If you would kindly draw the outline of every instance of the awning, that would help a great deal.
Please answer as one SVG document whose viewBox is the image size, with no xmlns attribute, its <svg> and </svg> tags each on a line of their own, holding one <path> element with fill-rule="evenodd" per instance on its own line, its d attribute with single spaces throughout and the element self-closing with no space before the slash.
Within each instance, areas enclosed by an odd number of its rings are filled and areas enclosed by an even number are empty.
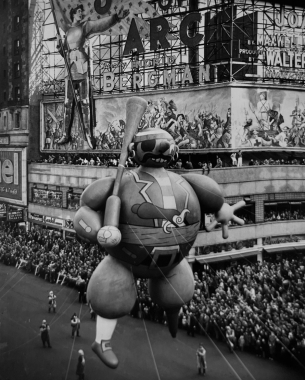
<svg viewBox="0 0 305 380">
<path fill-rule="evenodd" d="M 215 253 L 211 253 L 207 255 L 195 256 L 195 260 L 200 263 L 203 264 L 222 261 L 229 260 L 237 259 L 251 256 L 255 256 L 262 252 L 260 248 L 254 247 L 255 248 L 242 249 L 238 250 L 234 250 L 227 252 Z"/>
<path fill-rule="evenodd" d="M 303 250 L 305 249 L 305 241 L 298 243 L 290 243 L 276 244 L 268 246 L 264 246 L 263 249 L 268 253 L 285 252 L 289 252 Z"/>
</svg>

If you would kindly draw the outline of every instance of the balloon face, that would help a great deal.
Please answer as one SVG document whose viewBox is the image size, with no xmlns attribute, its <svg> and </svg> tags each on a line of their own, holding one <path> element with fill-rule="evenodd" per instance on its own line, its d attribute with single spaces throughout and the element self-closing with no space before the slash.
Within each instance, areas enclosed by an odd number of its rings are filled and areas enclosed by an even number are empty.
<svg viewBox="0 0 305 380">
<path fill-rule="evenodd" d="M 104 247 L 113 247 L 119 244 L 121 240 L 121 234 L 118 228 L 117 228 L 113 226 L 103 226 L 98 232 L 97 236 L 97 240 L 100 245 Z"/>
<path fill-rule="evenodd" d="M 174 155 L 178 153 L 179 149 L 176 145 L 172 137 L 167 131 L 150 128 L 140 132 L 136 135 L 134 140 L 135 160 L 139 165 L 146 167 L 166 167 L 170 161 L 174 158 Z"/>
</svg>

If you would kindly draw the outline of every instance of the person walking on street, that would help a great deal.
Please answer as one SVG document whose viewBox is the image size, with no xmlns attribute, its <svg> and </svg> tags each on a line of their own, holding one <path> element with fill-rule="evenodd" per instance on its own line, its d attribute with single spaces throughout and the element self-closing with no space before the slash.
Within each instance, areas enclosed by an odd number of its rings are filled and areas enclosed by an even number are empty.
<svg viewBox="0 0 305 380">
<path fill-rule="evenodd" d="M 196 352 L 197 362 L 198 373 L 199 375 L 201 374 L 204 376 L 207 369 L 206 355 L 206 351 L 202 343 L 201 344 L 200 342 L 199 347 Z"/>
<path fill-rule="evenodd" d="M 46 347 L 46 343 L 50 349 L 51 347 L 49 335 L 50 327 L 47 323 L 46 320 L 43 320 L 41 325 L 40 328 L 40 333 L 44 349 Z"/>
<path fill-rule="evenodd" d="M 80 337 L 79 331 L 80 329 L 80 322 L 81 322 L 79 317 L 76 317 L 77 322 L 76 329 L 77 337 Z"/>
<path fill-rule="evenodd" d="M 84 352 L 83 350 L 79 350 L 78 353 L 79 354 L 76 371 L 76 375 L 78 376 L 78 380 L 84 380 L 85 378 L 85 361 Z"/>
<path fill-rule="evenodd" d="M 72 334 L 72 338 L 74 338 L 75 334 L 77 331 L 78 319 L 76 313 L 74 313 L 71 319 Z"/>
<path fill-rule="evenodd" d="M 54 291 L 50 291 L 49 294 L 48 301 L 49 307 L 48 312 L 50 313 L 52 309 L 55 314 L 56 312 L 56 295 L 52 292 Z"/>
</svg>

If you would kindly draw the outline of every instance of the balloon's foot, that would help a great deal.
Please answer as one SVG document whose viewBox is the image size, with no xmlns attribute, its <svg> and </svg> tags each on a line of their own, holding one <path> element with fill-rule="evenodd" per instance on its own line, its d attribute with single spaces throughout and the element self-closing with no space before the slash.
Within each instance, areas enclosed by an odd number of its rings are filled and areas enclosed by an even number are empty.
<svg viewBox="0 0 305 380">
<path fill-rule="evenodd" d="M 168 326 L 170 333 L 173 338 L 176 338 L 177 333 L 178 329 L 178 316 L 180 308 L 176 308 L 176 309 L 165 310 L 167 317 Z"/>
<path fill-rule="evenodd" d="M 112 349 L 110 341 L 104 341 L 102 340 L 100 344 L 95 341 L 92 345 L 91 347 L 93 351 L 100 359 L 104 364 L 113 369 L 117 368 L 117 367 L 119 363 L 117 358 L 115 354 Z"/>
</svg>

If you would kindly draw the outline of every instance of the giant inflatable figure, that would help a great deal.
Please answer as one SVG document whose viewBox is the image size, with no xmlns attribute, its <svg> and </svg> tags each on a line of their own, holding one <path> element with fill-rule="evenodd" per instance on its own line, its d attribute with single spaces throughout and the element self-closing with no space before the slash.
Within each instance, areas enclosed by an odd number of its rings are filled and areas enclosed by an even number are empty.
<svg viewBox="0 0 305 380">
<path fill-rule="evenodd" d="M 88 285 L 87 298 L 92 308 L 97 314 L 96 338 L 91 348 L 105 364 L 111 368 L 117 368 L 118 360 L 111 346 L 111 339 L 117 323 L 117 319 L 129 313 L 135 304 L 137 293 L 134 277 L 148 278 L 148 287 L 151 299 L 165 310 L 171 335 L 175 338 L 177 331 L 179 309 L 192 298 L 194 290 L 194 281 L 191 269 L 185 258 L 195 241 L 203 213 L 215 213 L 216 221 L 209 226 L 211 230 L 218 222 L 223 224 L 223 238 L 228 237 L 228 221 L 233 220 L 241 225 L 245 222 L 234 215 L 234 210 L 243 206 L 244 202 L 231 206 L 225 203 L 219 187 L 216 182 L 205 176 L 191 173 L 180 175 L 165 169 L 169 162 L 178 157 L 178 149 L 171 135 L 162 129 L 152 128 L 142 130 L 134 135 L 148 104 L 142 98 L 135 97 L 128 99 L 125 136 L 116 178 L 104 178 L 96 181 L 86 188 L 81 197 L 81 206 L 74 218 L 75 229 L 81 238 L 104 247 L 109 255 L 104 258 L 94 272 Z M 136 170 L 124 171 L 124 166 L 129 152 L 139 166 Z"/>
</svg>

